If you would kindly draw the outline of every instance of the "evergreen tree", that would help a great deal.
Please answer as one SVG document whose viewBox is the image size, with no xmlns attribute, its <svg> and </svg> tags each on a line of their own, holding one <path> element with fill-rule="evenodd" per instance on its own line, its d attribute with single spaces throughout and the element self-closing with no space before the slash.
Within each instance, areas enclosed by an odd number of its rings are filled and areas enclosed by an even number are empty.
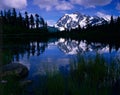
<svg viewBox="0 0 120 95">
<path fill-rule="evenodd" d="M 48 24 L 47 26 L 47 21 L 44 25 L 45 28 L 47 28 Z"/>
<path fill-rule="evenodd" d="M 44 22 L 44 27 L 43 25 L 44 32 L 48 32 L 47 23 L 48 22 Z"/>
<path fill-rule="evenodd" d="M 34 18 L 32 14 L 30 16 L 30 22 L 31 28 L 34 28 Z"/>
<path fill-rule="evenodd" d="M 0 25 L 4 24 L 3 23 L 3 11 L 0 11 Z"/>
<path fill-rule="evenodd" d="M 13 8 L 12 13 L 12 24 L 15 25 L 16 25 L 17 21 L 17 14 L 15 8 Z"/>
<path fill-rule="evenodd" d="M 120 26 L 120 17 L 118 15 L 117 22 L 118 26 Z"/>
<path fill-rule="evenodd" d="M 36 20 L 36 27 L 38 30 L 39 26 L 39 15 L 37 14 L 35 14 Z"/>
<path fill-rule="evenodd" d="M 3 20 L 2 22 L 3 18 L 3 11 L 1 11 L 0 14 L 0 33 L 2 29 Z"/>
<path fill-rule="evenodd" d="M 91 27 L 89 19 L 89 17 L 87 17 L 86 22 L 86 28 L 90 29 L 89 28 Z"/>
<path fill-rule="evenodd" d="M 1 9 L 0 14 L 0 16 L 3 17 L 3 11 Z"/>
<path fill-rule="evenodd" d="M 44 19 L 41 17 L 40 18 L 40 23 L 43 28 L 45 25 Z"/>
<path fill-rule="evenodd" d="M 12 15 L 13 16 L 16 18 L 17 16 L 16 10 L 17 9 L 13 8 Z"/>
<path fill-rule="evenodd" d="M 27 28 L 25 29 L 34 28 L 36 25 L 37 30 L 40 26 L 40 24 L 43 28 L 40 29 L 43 31 L 47 31 L 47 23 L 45 23 L 44 19 L 37 14 L 35 15 L 36 19 L 34 21 L 34 18 L 32 14 L 30 15 L 30 19 L 27 12 L 25 12 L 25 17 L 22 17 L 22 13 L 21 15 L 20 11 L 18 15 L 15 8 L 14 7 L 11 11 L 10 9 L 8 10 L 0 11 L 0 20 L 2 20 L 3 24 L 2 22 L 3 28 L 7 33 L 18 33 L 19 34 L 18 30 L 19 31 L 23 31 L 21 30 L 23 29 Z"/>
<path fill-rule="evenodd" d="M 7 13 L 5 9 L 4 12 L 4 17 L 7 18 Z"/>
<path fill-rule="evenodd" d="M 109 28 L 109 31 L 113 32 L 114 30 L 115 32 L 114 21 L 113 16 L 111 16 Z"/>
<path fill-rule="evenodd" d="M 28 29 L 29 29 L 29 19 L 28 14 L 29 13 L 25 12 L 25 24 Z"/>
<path fill-rule="evenodd" d="M 20 12 L 19 13 L 18 20 L 18 24 L 23 27 L 24 27 L 23 17 L 22 16 Z"/>
<path fill-rule="evenodd" d="M 78 25 L 78 30 L 81 31 L 81 27 L 82 26 Z"/>
<path fill-rule="evenodd" d="M 7 24 L 7 13 L 5 9 L 3 12 L 3 15 L 2 20 L 3 24 Z"/>
<path fill-rule="evenodd" d="M 11 24 L 11 12 L 10 8 L 7 12 L 7 23 L 10 24 Z"/>
<path fill-rule="evenodd" d="M 114 23 L 114 21 L 113 16 L 111 16 L 110 23 L 112 26 Z"/>
<path fill-rule="evenodd" d="M 7 12 L 7 18 L 9 19 L 11 16 L 11 12 L 10 8 Z"/>
<path fill-rule="evenodd" d="M 120 17 L 118 16 L 116 25 L 117 29 L 117 30 L 120 34 Z"/>
</svg>

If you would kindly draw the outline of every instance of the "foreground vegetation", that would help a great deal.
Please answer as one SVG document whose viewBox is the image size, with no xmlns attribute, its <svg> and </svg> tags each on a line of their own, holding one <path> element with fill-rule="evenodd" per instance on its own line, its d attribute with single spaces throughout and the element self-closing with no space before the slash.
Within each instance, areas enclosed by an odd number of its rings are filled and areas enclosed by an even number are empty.
<svg viewBox="0 0 120 95">
<path fill-rule="evenodd" d="M 32 95 L 119 95 L 120 93 L 119 91 L 120 87 L 120 78 L 119 80 L 120 72 L 120 64 L 119 62 L 115 62 L 107 63 L 105 61 L 100 55 L 95 55 L 97 56 L 93 59 L 90 59 L 86 60 L 83 56 L 79 55 L 76 59 L 70 61 L 70 65 L 69 69 L 64 68 L 63 67 L 64 71 L 66 69 L 68 71 L 66 72 L 62 71 L 62 72 L 55 70 L 55 69 L 50 72 L 47 71 L 45 75 L 40 76 L 40 81 L 38 87 L 34 88 L 33 92 L 31 93 L 35 93 Z M 13 76 L 9 76 L 1 78 L 1 80 L 7 80 L 7 83 L 0 83 L 0 94 L 3 95 L 28 95 L 28 92 L 26 88 L 28 85 L 25 86 L 21 85 L 20 81 L 14 74 Z"/>
<path fill-rule="evenodd" d="M 92 59 L 86 60 L 82 57 L 81 56 L 77 58 L 77 61 L 74 60 L 70 65 L 70 70 L 68 74 L 64 74 L 60 72 L 53 74 L 46 75 L 46 79 L 41 83 L 37 90 L 37 94 L 35 95 L 119 95 L 120 82 L 119 78 L 120 74 L 120 68 L 119 66 L 120 64 L 117 64 L 113 62 L 110 64 L 108 64 L 104 61 L 105 60 L 98 55 L 97 55 L 95 59 Z M 41 78 L 42 80 L 42 77 Z"/>
<path fill-rule="evenodd" d="M 0 77 L 0 95 L 26 95 L 24 94 L 25 92 L 23 87 L 20 83 L 19 78 L 17 78 L 14 74 L 12 75 L 7 76 L 3 77 Z M 24 85 L 24 87 L 25 87 L 25 86 Z"/>
</svg>

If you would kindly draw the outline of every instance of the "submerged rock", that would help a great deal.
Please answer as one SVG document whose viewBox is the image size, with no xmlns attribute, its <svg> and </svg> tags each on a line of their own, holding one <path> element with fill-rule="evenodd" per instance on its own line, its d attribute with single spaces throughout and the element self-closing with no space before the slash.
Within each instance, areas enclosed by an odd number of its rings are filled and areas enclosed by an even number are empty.
<svg viewBox="0 0 120 95">
<path fill-rule="evenodd" d="M 28 75 L 28 71 L 29 72 L 27 67 L 19 63 L 11 63 L 6 65 L 5 65 L 1 67 L 0 68 L 0 77 L 1 77 L 9 75 L 15 75 L 20 78 L 22 78 Z"/>
</svg>

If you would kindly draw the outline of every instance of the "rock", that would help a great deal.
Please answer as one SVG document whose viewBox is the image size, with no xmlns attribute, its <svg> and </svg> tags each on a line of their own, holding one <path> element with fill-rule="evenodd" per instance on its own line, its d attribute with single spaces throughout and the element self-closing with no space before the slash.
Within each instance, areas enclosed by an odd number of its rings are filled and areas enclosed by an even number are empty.
<svg viewBox="0 0 120 95">
<path fill-rule="evenodd" d="M 28 68 L 25 66 L 19 63 L 12 63 L 5 65 L 1 67 L 0 68 L 0 77 L 1 77 L 9 75 L 15 75 L 20 78 L 22 78 L 28 75 Z"/>
</svg>

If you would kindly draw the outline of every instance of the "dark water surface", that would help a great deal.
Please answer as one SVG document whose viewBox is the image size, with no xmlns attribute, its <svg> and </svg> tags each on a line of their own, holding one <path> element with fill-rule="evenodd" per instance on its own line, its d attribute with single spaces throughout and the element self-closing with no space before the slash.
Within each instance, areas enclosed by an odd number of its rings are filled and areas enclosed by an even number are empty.
<svg viewBox="0 0 120 95">
<path fill-rule="evenodd" d="M 104 57 L 104 59 L 109 63 L 113 61 L 111 60 L 119 60 L 120 58 L 120 48 L 117 46 L 112 46 L 108 44 L 96 43 L 92 42 L 88 42 L 84 40 L 83 41 L 79 41 L 68 39 L 61 38 L 59 39 L 53 39 L 47 42 L 38 42 L 36 41 L 30 42 L 27 44 L 23 46 L 24 45 L 19 46 L 17 45 L 12 47 L 13 61 L 15 62 L 19 62 L 27 66 L 30 71 L 29 76 L 33 76 L 32 77 L 38 74 L 42 74 L 46 73 L 44 71 L 45 67 L 47 69 L 54 68 L 59 69 L 59 67 L 64 66 L 65 66 L 69 65 L 70 61 L 70 59 L 75 57 L 77 54 L 81 54 L 82 55 L 86 58 L 94 58 L 96 54 L 99 54 Z"/>
<path fill-rule="evenodd" d="M 28 67 L 29 71 L 29 73 L 26 79 L 34 80 L 32 81 L 34 82 L 33 85 L 29 88 L 32 89 L 37 85 L 39 80 L 39 76 L 44 75 L 50 71 L 52 72 L 54 70 L 63 71 L 65 72 L 69 70 L 69 65 L 71 61 L 71 59 L 75 58 L 78 55 L 76 54 L 80 54 L 83 55 L 86 59 L 93 58 L 98 54 L 104 57 L 104 58 L 107 63 L 111 63 L 114 60 L 120 61 L 120 50 L 119 46 L 111 44 L 92 42 L 88 42 L 85 40 L 80 41 L 68 39 L 61 38 L 59 39 L 50 39 L 50 40 L 45 42 L 39 41 L 35 41 L 25 42 L 25 44 L 12 44 L 11 46 L 7 46 L 5 47 L 6 49 L 9 48 L 8 53 L 12 54 L 12 61 L 15 62 L 19 62 L 23 64 Z"/>
</svg>

